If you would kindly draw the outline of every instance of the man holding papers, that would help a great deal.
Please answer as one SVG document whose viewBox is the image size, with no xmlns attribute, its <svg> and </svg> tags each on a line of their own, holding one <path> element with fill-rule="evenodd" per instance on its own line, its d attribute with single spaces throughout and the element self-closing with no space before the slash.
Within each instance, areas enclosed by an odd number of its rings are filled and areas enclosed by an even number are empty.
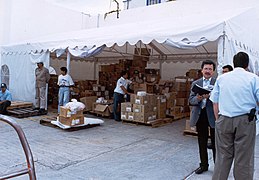
<svg viewBox="0 0 259 180">
<path fill-rule="evenodd" d="M 190 125 L 196 127 L 198 134 L 198 139 L 200 159 L 200 166 L 195 172 L 196 174 L 200 174 L 208 170 L 209 163 L 208 162 L 208 157 L 207 146 L 209 133 L 208 128 L 210 128 L 210 133 L 212 145 L 213 156 L 214 162 L 215 160 L 215 128 L 214 130 L 215 124 L 215 119 L 212 102 L 209 99 L 210 94 L 209 93 L 213 88 L 213 86 L 216 80 L 213 76 L 216 66 L 214 62 L 210 60 L 203 61 L 201 66 L 203 77 L 193 82 L 192 85 L 191 92 L 189 98 L 189 104 L 193 107 L 191 112 L 190 121 Z"/>
</svg>

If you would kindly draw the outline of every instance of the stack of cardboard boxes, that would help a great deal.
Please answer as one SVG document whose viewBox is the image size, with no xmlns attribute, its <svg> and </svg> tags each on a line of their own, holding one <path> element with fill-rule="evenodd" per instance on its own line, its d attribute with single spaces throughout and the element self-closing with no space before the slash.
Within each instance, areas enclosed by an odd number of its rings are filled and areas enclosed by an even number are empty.
<svg viewBox="0 0 259 180">
<path fill-rule="evenodd" d="M 125 70 L 129 70 L 132 65 L 132 60 L 130 60 L 124 59 L 126 60 L 119 60 L 119 63 L 107 65 L 100 65 L 99 78 L 99 85 L 105 87 L 105 94 L 100 94 L 100 92 L 97 96 L 101 95 L 103 97 L 108 100 L 108 98 L 112 97 L 114 89 L 115 89 L 117 80 L 119 79 L 122 71 Z"/>
<path fill-rule="evenodd" d="M 57 84 L 58 80 L 58 76 L 56 75 L 51 75 L 50 78 L 48 85 L 48 104 L 51 104 L 53 109 L 54 107 L 55 109 L 58 108 L 58 96 L 59 88 Z"/>
<path fill-rule="evenodd" d="M 108 100 L 109 99 L 110 99 L 109 93 L 108 89 L 107 91 L 105 86 L 102 86 L 98 84 L 94 84 L 93 87 L 93 91 L 94 91 L 96 96 L 99 97 L 103 97 Z"/>
<path fill-rule="evenodd" d="M 176 119 L 177 119 L 189 116 L 190 112 L 189 106 L 188 103 L 188 99 L 190 92 L 191 85 L 192 79 L 191 79 L 184 77 L 176 77 L 174 82 L 173 91 L 169 93 L 167 100 L 167 115 L 172 116 Z"/>
<path fill-rule="evenodd" d="M 151 94 L 147 94 L 144 96 L 138 96 L 134 94 L 132 94 L 130 99 L 132 100 L 130 102 L 122 103 L 121 106 L 121 119 L 124 120 L 130 121 L 139 122 L 145 123 L 151 120 L 153 120 L 157 119 L 157 100 L 155 95 Z"/>
<path fill-rule="evenodd" d="M 80 98 L 80 102 L 82 102 L 85 106 L 84 112 L 85 111 L 92 111 L 93 109 L 92 110 L 93 103 L 95 103 L 98 98 L 97 96 L 86 96 L 88 97 L 84 97 Z"/>
<path fill-rule="evenodd" d="M 73 91 L 76 91 L 74 92 L 79 93 L 80 98 L 83 97 L 89 96 L 93 96 L 95 95 L 93 91 L 93 85 L 97 83 L 97 81 L 95 80 L 82 80 L 78 81 L 75 81 L 75 88 L 74 86 Z"/>
<path fill-rule="evenodd" d="M 59 117 L 58 118 L 60 123 L 61 123 L 68 126 L 73 126 L 80 125 L 84 124 L 84 119 L 83 110 L 76 111 L 72 112 L 71 110 L 66 108 L 62 106 L 61 105 Z"/>
</svg>

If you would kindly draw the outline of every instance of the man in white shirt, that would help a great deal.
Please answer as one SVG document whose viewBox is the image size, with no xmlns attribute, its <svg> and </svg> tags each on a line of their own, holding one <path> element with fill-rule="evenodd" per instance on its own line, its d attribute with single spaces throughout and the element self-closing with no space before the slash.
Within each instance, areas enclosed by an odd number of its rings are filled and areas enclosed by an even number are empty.
<svg viewBox="0 0 259 180">
<path fill-rule="evenodd" d="M 127 77 L 128 79 L 128 73 L 125 71 L 123 71 L 122 70 L 120 80 L 119 78 L 116 85 L 116 89 L 115 87 L 113 96 L 114 100 L 114 105 L 113 109 L 114 113 L 114 117 L 115 121 L 121 121 L 121 113 L 120 105 L 124 100 L 124 95 L 127 94 L 128 94 L 127 88 L 128 84 Z"/>
<path fill-rule="evenodd" d="M 59 75 L 57 84 L 59 87 L 59 93 L 58 97 L 59 101 L 58 106 L 58 114 L 60 111 L 60 106 L 64 106 L 65 105 L 69 102 L 70 98 L 70 87 L 74 85 L 74 83 L 70 75 L 67 74 L 67 69 L 66 67 L 62 67 L 60 68 L 61 72 L 61 75 Z"/>
</svg>

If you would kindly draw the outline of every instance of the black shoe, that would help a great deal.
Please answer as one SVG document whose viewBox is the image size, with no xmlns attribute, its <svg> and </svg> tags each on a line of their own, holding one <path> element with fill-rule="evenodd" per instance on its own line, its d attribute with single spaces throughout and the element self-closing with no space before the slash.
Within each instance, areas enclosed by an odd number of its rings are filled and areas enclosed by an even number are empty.
<svg viewBox="0 0 259 180">
<path fill-rule="evenodd" d="M 40 110 L 40 108 L 33 108 L 33 110 Z"/>
<path fill-rule="evenodd" d="M 210 141 L 207 145 L 208 150 L 209 149 L 212 149 L 212 143 Z"/>
<path fill-rule="evenodd" d="M 48 112 L 44 109 L 43 108 L 39 109 L 39 114 L 42 115 L 46 115 L 47 113 Z"/>
<path fill-rule="evenodd" d="M 197 174 L 201 174 L 206 171 L 208 171 L 208 166 L 207 168 L 201 167 L 199 167 L 199 168 L 195 170 L 196 175 Z"/>
</svg>

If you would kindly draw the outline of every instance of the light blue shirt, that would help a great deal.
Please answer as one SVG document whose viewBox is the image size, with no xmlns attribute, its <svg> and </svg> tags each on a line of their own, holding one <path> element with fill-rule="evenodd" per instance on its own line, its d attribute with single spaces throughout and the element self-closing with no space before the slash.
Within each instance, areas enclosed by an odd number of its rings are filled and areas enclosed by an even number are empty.
<svg viewBox="0 0 259 180">
<path fill-rule="evenodd" d="M 233 117 L 249 113 L 252 108 L 257 107 L 257 103 L 259 99 L 259 77 L 252 73 L 246 71 L 242 68 L 236 68 L 232 71 L 224 74 L 218 77 L 210 96 L 210 100 L 215 103 L 218 103 L 219 107 L 219 114 L 230 117 Z"/>
<path fill-rule="evenodd" d="M 6 89 L 7 90 L 3 93 L 4 92 L 0 91 L 0 101 L 8 100 L 11 101 L 12 99 L 11 93 Z"/>
<path fill-rule="evenodd" d="M 122 91 L 121 86 L 124 86 L 127 90 L 128 81 L 123 77 L 121 77 L 117 82 L 116 87 L 114 91 L 115 92 L 122 94 L 125 94 L 123 90 Z"/>
<path fill-rule="evenodd" d="M 207 79 L 206 80 L 203 76 L 203 88 L 207 88 L 210 84 L 211 78 Z"/>
</svg>

